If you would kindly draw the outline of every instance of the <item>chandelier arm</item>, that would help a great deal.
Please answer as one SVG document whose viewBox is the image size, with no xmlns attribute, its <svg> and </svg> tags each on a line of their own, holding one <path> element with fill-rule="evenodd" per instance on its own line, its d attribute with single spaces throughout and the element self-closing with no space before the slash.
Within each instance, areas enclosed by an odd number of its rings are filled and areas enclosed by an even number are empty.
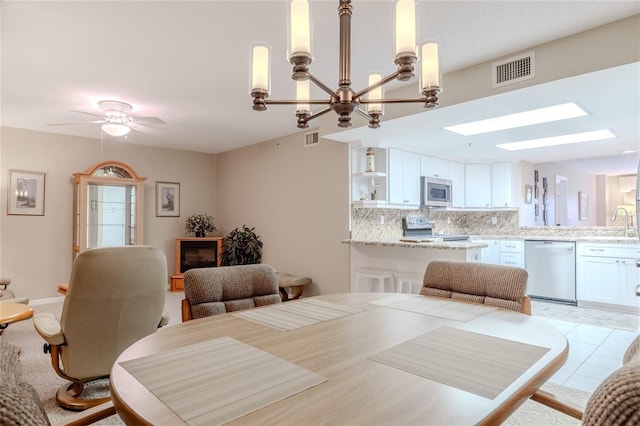
<svg viewBox="0 0 640 426">
<path fill-rule="evenodd" d="M 331 100 L 272 100 L 266 99 L 264 104 L 277 105 L 293 105 L 302 104 L 323 105 L 327 105 L 331 104 Z"/>
<path fill-rule="evenodd" d="M 334 98 L 338 98 L 337 94 L 336 94 L 335 90 L 334 90 L 330 88 L 321 81 L 315 77 L 312 73 L 308 72 L 309 80 L 328 94 Z"/>
<path fill-rule="evenodd" d="M 390 103 L 388 104 L 397 103 L 424 103 L 427 98 L 417 98 L 407 99 L 402 98 L 398 99 L 361 99 L 357 101 L 361 104 L 373 104 Z"/>
<path fill-rule="evenodd" d="M 309 118 L 308 116 L 307 121 L 309 121 L 320 116 L 332 111 L 333 110 L 329 107 L 327 107 L 313 114 L 309 115 Z"/>
<path fill-rule="evenodd" d="M 395 79 L 401 74 L 399 70 L 383 78 L 377 82 L 363 89 L 358 92 L 353 96 L 354 100 L 358 99 L 363 95 L 374 89 L 379 87 Z"/>
<path fill-rule="evenodd" d="M 371 116 L 366 112 L 360 108 L 359 107 L 354 111 L 363 117 L 364 118 L 368 120 L 372 119 L 371 118 Z"/>
</svg>

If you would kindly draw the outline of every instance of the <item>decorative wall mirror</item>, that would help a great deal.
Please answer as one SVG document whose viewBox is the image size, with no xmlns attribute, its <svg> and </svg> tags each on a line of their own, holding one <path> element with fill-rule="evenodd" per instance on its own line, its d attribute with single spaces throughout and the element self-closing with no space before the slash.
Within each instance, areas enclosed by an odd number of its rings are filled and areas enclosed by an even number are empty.
<svg viewBox="0 0 640 426">
<path fill-rule="evenodd" d="M 144 182 L 146 178 L 138 176 L 134 170 L 124 163 L 113 161 L 106 161 L 95 165 L 84 172 L 74 173 L 74 237 L 73 258 L 86 249 L 100 247 L 134 245 L 142 243 L 143 218 Z"/>
</svg>

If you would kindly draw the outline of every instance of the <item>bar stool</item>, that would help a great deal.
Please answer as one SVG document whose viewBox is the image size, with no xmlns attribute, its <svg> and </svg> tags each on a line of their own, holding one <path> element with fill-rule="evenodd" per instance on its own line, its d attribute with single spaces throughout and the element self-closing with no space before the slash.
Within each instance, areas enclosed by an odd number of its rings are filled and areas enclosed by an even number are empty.
<svg viewBox="0 0 640 426">
<path fill-rule="evenodd" d="M 408 293 L 413 295 L 413 284 L 418 284 L 419 287 L 421 287 L 423 283 L 424 275 L 423 273 L 418 273 L 406 271 L 394 272 L 394 276 L 396 283 L 396 293 L 402 293 L 404 285 L 407 284 L 408 288 Z"/>
<path fill-rule="evenodd" d="M 360 283 L 361 279 L 366 278 L 372 281 L 373 285 L 377 288 L 379 292 L 385 292 L 385 280 L 388 279 L 390 280 L 391 288 L 393 289 L 394 282 L 393 277 L 393 271 L 373 268 L 358 268 L 356 271 L 356 284 L 358 291 L 360 288 Z M 369 291 L 373 291 L 373 287 L 372 289 Z"/>
</svg>

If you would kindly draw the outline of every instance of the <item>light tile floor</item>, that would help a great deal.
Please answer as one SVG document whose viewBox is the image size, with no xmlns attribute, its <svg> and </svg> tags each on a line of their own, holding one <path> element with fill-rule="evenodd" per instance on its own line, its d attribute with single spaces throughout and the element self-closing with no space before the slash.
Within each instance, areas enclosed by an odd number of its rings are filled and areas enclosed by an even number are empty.
<svg viewBox="0 0 640 426">
<path fill-rule="evenodd" d="M 569 353 L 567 362 L 562 367 L 549 381 L 579 389 L 589 392 L 593 392 L 600 382 L 622 365 L 622 359 L 624 352 L 631 342 L 639 333 L 640 315 L 636 314 L 578 307 L 534 300 L 532 304 L 532 315 L 540 318 L 562 331 L 566 336 L 569 343 Z"/>
</svg>

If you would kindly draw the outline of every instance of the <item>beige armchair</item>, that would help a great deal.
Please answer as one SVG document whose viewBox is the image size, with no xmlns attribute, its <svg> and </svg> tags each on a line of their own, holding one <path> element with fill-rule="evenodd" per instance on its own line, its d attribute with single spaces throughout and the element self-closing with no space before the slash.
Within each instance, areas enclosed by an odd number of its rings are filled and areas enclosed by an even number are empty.
<svg viewBox="0 0 640 426">
<path fill-rule="evenodd" d="M 156 331 L 163 320 L 163 313 L 167 288 L 167 271 L 166 258 L 160 250 L 147 246 L 128 246 L 92 249 L 80 253 L 74 262 L 68 287 L 59 321 L 50 313 L 36 314 L 33 319 L 36 330 L 45 340 L 50 348 L 53 368 L 59 376 L 71 381 L 60 388 L 55 397 L 61 407 L 72 410 L 82 410 L 106 402 L 111 398 L 89 400 L 80 398 L 85 382 L 108 377 L 113 364 L 124 349 L 143 337 Z"/>
<path fill-rule="evenodd" d="M 7 288 L 11 282 L 11 279 L 7 278 L 0 278 L 0 303 L 16 303 L 25 304 L 25 305 L 29 303 L 29 299 L 24 297 L 16 297 L 12 290 L 10 290 Z"/>
<path fill-rule="evenodd" d="M 427 265 L 420 294 L 428 296 L 444 297 L 474 303 L 491 305 L 528 314 L 531 315 L 531 300 L 526 294 L 528 274 L 525 269 L 517 267 L 469 262 L 434 260 Z"/>
<path fill-rule="evenodd" d="M 271 266 L 264 264 L 255 264 L 251 265 L 243 265 L 192 269 L 185 272 L 183 277 L 185 294 L 185 298 L 182 302 L 182 321 L 214 315 L 281 302 L 277 277 Z"/>
</svg>

